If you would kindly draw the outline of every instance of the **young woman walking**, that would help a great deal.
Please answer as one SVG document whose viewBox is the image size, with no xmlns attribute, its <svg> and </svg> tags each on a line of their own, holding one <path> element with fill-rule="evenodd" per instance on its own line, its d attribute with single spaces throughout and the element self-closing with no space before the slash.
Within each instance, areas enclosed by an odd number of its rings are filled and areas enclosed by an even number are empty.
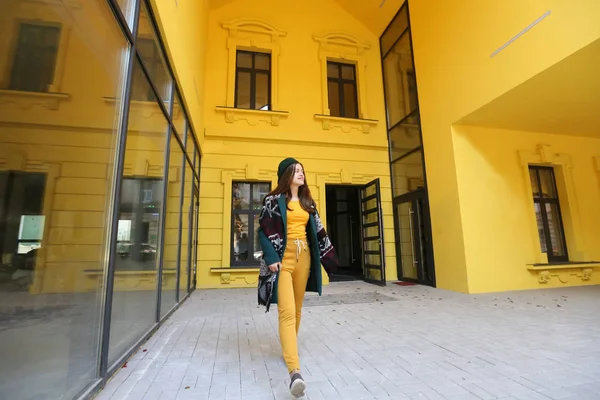
<svg viewBox="0 0 600 400">
<path fill-rule="evenodd" d="M 278 166 L 278 187 L 265 197 L 259 219 L 259 237 L 264 259 L 270 270 L 277 273 L 273 294 L 272 303 L 278 303 L 280 338 L 284 359 L 290 374 L 290 390 L 293 396 L 298 397 L 303 396 L 306 386 L 300 373 L 297 339 L 300 326 L 301 312 L 305 291 L 322 293 L 321 264 L 326 268 L 327 272 L 333 272 L 337 266 L 337 258 L 332 245 L 324 229 L 306 181 L 303 165 L 293 158 L 286 158 Z"/>
</svg>

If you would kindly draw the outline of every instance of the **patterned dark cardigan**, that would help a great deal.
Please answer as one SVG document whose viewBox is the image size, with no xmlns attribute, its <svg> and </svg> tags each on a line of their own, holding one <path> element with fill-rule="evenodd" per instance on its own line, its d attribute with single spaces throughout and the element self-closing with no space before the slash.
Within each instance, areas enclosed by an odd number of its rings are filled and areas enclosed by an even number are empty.
<svg viewBox="0 0 600 400">
<path fill-rule="evenodd" d="M 287 233 L 287 210 L 285 197 L 280 195 L 265 197 L 259 218 L 259 228 L 258 232 L 263 255 L 263 260 L 267 266 L 282 261 L 285 250 Z M 321 263 L 329 274 L 337 269 L 338 261 L 334 248 L 322 224 L 319 214 L 313 204 L 315 212 L 310 214 L 306 229 L 308 243 L 311 255 L 311 270 L 306 289 L 308 291 L 322 294 Z M 277 303 L 277 282 L 276 280 L 272 303 Z"/>
</svg>

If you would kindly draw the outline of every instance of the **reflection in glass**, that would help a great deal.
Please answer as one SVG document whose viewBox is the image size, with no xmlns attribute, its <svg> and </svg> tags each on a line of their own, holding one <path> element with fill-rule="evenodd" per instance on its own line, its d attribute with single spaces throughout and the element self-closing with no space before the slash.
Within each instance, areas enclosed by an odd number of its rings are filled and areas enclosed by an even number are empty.
<svg viewBox="0 0 600 400">
<path fill-rule="evenodd" d="M 402 11 L 398 14 L 390 24 L 380 39 L 381 51 L 384 56 L 387 53 L 402 34 L 408 27 L 408 10 L 405 6 Z"/>
<path fill-rule="evenodd" d="M 417 99 L 416 84 L 413 66 L 413 57 L 410 42 L 410 37 L 407 32 L 400 39 L 393 49 L 386 57 L 383 62 L 384 74 L 384 80 L 388 122 L 388 128 L 392 127 L 399 122 L 407 115 L 417 108 Z"/>
<path fill-rule="evenodd" d="M 142 2 L 141 6 L 139 23 L 136 46 L 151 80 L 157 89 L 160 97 L 159 100 L 164 102 L 168 111 L 171 91 L 172 79 L 167 69 L 166 64 L 162 53 L 158 36 L 151 23 L 148 11 L 145 2 Z M 134 81 L 134 87 L 140 85 L 147 90 L 141 90 L 142 93 L 146 92 L 148 97 L 144 98 L 132 97 L 133 99 L 143 101 L 154 101 L 153 94 L 150 94 L 150 85 L 145 86 L 137 75 Z M 141 69 L 135 73 L 142 73 Z"/>
<path fill-rule="evenodd" d="M 181 142 L 185 144 L 186 119 L 181 98 L 178 92 L 174 93 L 173 116 L 173 122 L 176 131 L 181 140 Z"/>
<path fill-rule="evenodd" d="M 396 125 L 389 133 L 389 143 L 391 150 L 392 161 L 405 154 L 421 146 L 420 133 L 420 127 L 419 114 L 416 112 L 410 115 L 401 123 Z"/>
<path fill-rule="evenodd" d="M 392 164 L 392 176 L 394 191 L 393 195 L 398 196 L 424 187 L 424 179 L 422 157 L 422 152 L 419 150 L 408 155 L 393 163 Z"/>
<path fill-rule="evenodd" d="M 164 166 L 164 155 L 166 151 L 166 142 L 167 122 L 159 107 L 158 100 L 154 97 L 152 105 L 155 110 L 149 118 L 139 110 L 140 104 L 131 103 L 124 162 L 125 166 L 119 220 L 131 220 L 132 231 L 131 236 L 137 243 L 139 250 L 132 247 L 129 257 L 119 261 L 116 273 L 113 300 L 109 355 L 109 364 L 113 363 L 156 323 L 156 288 L 158 252 L 161 246 L 159 241 L 161 230 L 160 222 L 163 204 Z M 134 64 L 133 84 L 144 89 L 150 87 L 147 81 L 135 81 L 144 77 L 136 72 L 142 67 L 137 60 Z M 124 269 L 140 271 L 136 274 L 126 271 L 128 279 L 119 279 L 119 271 Z M 145 103 L 144 110 L 149 106 Z"/>
<path fill-rule="evenodd" d="M 72 399 L 95 382 L 98 376 L 99 347 L 106 268 L 112 187 L 123 83 L 123 72 L 128 45 L 105 0 L 86 0 L 74 12 L 68 2 L 54 1 L 33 2 L 15 1 L 4 2 L 0 16 L 0 64 L 4 102 L 0 107 L 0 157 L 3 161 L 0 176 L 0 396 L 4 399 Z M 55 100 L 53 109 L 38 105 L 40 97 L 24 92 L 61 92 L 70 98 Z M 70 31 L 68 42 L 62 34 Z M 82 71 L 93 71 L 93 78 Z"/>
<path fill-rule="evenodd" d="M 253 206 L 252 206 L 254 210 L 260 210 L 262 207 L 263 200 L 266 195 L 270 192 L 270 184 L 266 183 L 255 183 L 252 190 L 253 194 L 252 201 Z"/>
<path fill-rule="evenodd" d="M 125 19 L 130 29 L 132 29 L 133 26 L 135 10 L 136 0 L 117 0 L 117 4 L 118 4 Z"/>
<path fill-rule="evenodd" d="M 233 258 L 234 262 L 247 261 L 248 259 L 248 250 L 249 232 L 248 215 L 240 214 L 234 214 L 233 229 Z"/>
<path fill-rule="evenodd" d="M 240 210 L 246 210 L 250 209 L 250 183 L 233 183 L 232 191 L 233 201 L 233 209 Z"/>
<path fill-rule="evenodd" d="M 177 302 L 176 286 L 177 282 L 177 259 L 180 246 L 179 238 L 180 220 L 180 208 L 182 192 L 182 178 L 184 158 L 183 151 L 179 143 L 172 133 L 170 141 L 169 174 L 169 179 L 167 187 L 167 210 L 164 240 L 163 270 L 162 275 L 161 316 L 164 316 Z"/>
<path fill-rule="evenodd" d="M 566 250 L 564 246 L 564 242 L 562 222 L 560 218 L 559 210 L 557 204 L 551 204 L 545 203 L 546 214 L 548 218 L 548 226 L 549 232 L 550 242 L 552 246 L 552 252 L 554 256 L 566 256 Z"/>
</svg>

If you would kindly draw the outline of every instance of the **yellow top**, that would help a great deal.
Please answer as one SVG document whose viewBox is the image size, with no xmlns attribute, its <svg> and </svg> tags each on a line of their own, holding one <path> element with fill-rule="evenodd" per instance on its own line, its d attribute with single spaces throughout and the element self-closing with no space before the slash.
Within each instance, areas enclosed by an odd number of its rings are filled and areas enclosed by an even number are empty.
<svg viewBox="0 0 600 400">
<path fill-rule="evenodd" d="M 309 215 L 300 205 L 299 201 L 289 201 L 289 208 L 287 211 L 287 234 L 288 238 L 306 240 L 306 227 L 309 219 Z"/>
</svg>

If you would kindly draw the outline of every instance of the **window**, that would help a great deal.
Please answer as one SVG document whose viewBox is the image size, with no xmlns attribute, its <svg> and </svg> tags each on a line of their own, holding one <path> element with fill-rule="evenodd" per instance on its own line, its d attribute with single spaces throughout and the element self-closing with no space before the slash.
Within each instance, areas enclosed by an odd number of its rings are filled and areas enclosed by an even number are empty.
<svg viewBox="0 0 600 400">
<path fill-rule="evenodd" d="M 533 198 L 542 252 L 546 253 L 549 262 L 564 262 L 568 261 L 568 257 L 556 184 L 553 167 L 542 167 L 530 166 L 529 169 L 533 193 Z"/>
<path fill-rule="evenodd" d="M 21 23 L 19 30 L 18 38 L 14 60 L 12 68 L 9 89 L 14 90 L 33 92 L 45 92 L 49 91 L 49 87 L 53 82 L 58 50 L 60 35 L 60 28 L 56 26 L 41 25 L 37 25 L 26 23 Z"/>
<path fill-rule="evenodd" d="M 236 68 L 235 103 L 236 108 L 259 110 L 271 110 L 271 54 L 242 51 L 237 51 Z"/>
<path fill-rule="evenodd" d="M 330 114 L 332 116 L 350 118 L 358 118 L 358 103 L 355 67 L 353 64 L 347 64 L 332 62 L 327 62 L 328 88 L 328 94 Z"/>
<path fill-rule="evenodd" d="M 165 85 L 168 85 L 168 77 L 164 68 L 160 50 L 153 39 L 143 38 L 137 38 L 137 49 L 150 76 L 161 94 Z M 135 78 L 132 93 L 132 99 L 138 101 L 155 101 L 156 97 L 151 87 L 145 83 L 146 79 L 143 75 L 142 69 L 138 68 L 135 72 L 140 76 Z"/>
<path fill-rule="evenodd" d="M 256 183 L 234 182 L 232 185 L 232 211 L 231 266 L 258 265 L 258 261 L 255 260 L 254 254 L 261 250 L 257 232 L 259 225 L 258 220 L 264 197 L 270 192 L 270 183 Z"/>
</svg>

